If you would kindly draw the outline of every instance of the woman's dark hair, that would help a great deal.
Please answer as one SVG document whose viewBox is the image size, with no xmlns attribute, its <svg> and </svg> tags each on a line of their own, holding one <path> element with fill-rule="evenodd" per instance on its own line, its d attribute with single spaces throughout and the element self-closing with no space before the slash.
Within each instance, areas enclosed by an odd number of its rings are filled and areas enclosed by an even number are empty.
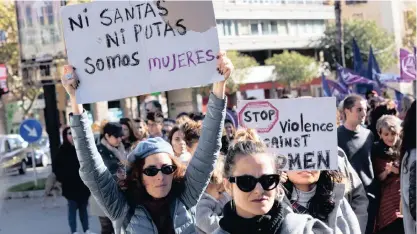
<svg viewBox="0 0 417 234">
<path fill-rule="evenodd" d="M 339 171 L 321 171 L 318 181 L 316 183 L 316 190 L 315 194 L 309 201 L 307 205 L 308 213 L 313 217 L 326 222 L 330 213 L 332 212 L 335 207 L 335 202 L 333 196 L 333 191 L 335 182 L 342 182 L 342 177 Z M 288 179 L 284 184 L 285 189 L 286 195 L 290 200 L 294 187 L 293 183 Z"/>
<path fill-rule="evenodd" d="M 70 144 L 71 144 L 68 140 L 67 135 L 70 130 L 71 132 L 71 128 L 69 127 L 65 127 L 62 132 L 62 135 L 63 145 Z"/>
<path fill-rule="evenodd" d="M 135 206 L 142 204 L 146 201 L 152 200 L 152 196 L 147 193 L 146 189 L 143 184 L 142 179 L 145 159 L 141 159 L 127 165 L 130 171 L 126 174 L 126 178 L 119 178 L 118 183 L 120 187 L 124 192 L 126 196 L 127 200 L 130 205 Z M 177 168 L 173 175 L 172 187 L 169 195 L 176 196 L 180 195 L 185 189 L 185 182 L 184 178 L 186 169 L 184 164 L 176 157 L 172 155 L 168 155 L 172 161 L 173 165 L 177 166 Z"/>
<path fill-rule="evenodd" d="M 184 123 L 184 124 L 180 126 L 180 130 L 182 131 L 184 135 L 184 139 L 188 147 L 192 147 L 194 144 L 198 142 L 201 135 L 202 126 L 201 123 L 198 123 L 192 120 L 189 121 Z"/>
<path fill-rule="evenodd" d="M 138 141 L 140 137 L 139 137 L 137 132 L 134 127 L 132 121 L 128 118 L 123 118 L 118 122 L 122 125 L 125 125 L 129 130 L 129 136 L 128 141 L 131 143 Z"/>
<path fill-rule="evenodd" d="M 416 148 L 416 101 L 414 101 L 411 105 L 411 106 L 407 112 L 403 122 L 402 138 L 401 151 L 400 149 L 401 155 L 401 159 L 400 163 L 401 163 L 406 153 L 409 153 L 409 151 Z M 408 160 L 406 157 L 404 165 L 404 169 L 406 170 L 408 162 Z"/>
<path fill-rule="evenodd" d="M 369 128 L 373 133 L 375 135 L 379 134 L 378 133 L 376 127 L 377 121 L 384 115 L 392 115 L 396 116 L 397 115 L 397 111 L 394 104 L 390 101 L 382 103 L 376 107 L 375 108 L 375 109 L 370 112 L 370 123 Z"/>
<path fill-rule="evenodd" d="M 110 135 L 108 136 L 121 137 L 123 134 L 123 132 L 121 124 L 117 122 L 107 122 L 103 127 L 101 132 L 100 139 L 100 140 L 103 139 L 106 134 Z"/>
<path fill-rule="evenodd" d="M 172 145 L 172 142 L 173 136 L 175 133 L 176 132 L 180 130 L 179 126 L 175 125 L 169 133 L 168 136 L 169 143 Z"/>
</svg>

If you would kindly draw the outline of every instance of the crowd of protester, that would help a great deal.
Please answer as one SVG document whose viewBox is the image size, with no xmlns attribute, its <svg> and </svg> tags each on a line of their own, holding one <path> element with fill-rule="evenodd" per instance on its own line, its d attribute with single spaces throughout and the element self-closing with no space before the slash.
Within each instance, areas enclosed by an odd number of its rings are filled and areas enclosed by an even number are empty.
<svg viewBox="0 0 417 234">
<path fill-rule="evenodd" d="M 349 95 L 340 103 L 337 114 L 338 158 L 339 171 L 279 171 L 276 158 L 269 154 L 265 145 L 255 131 L 250 129 L 238 129 L 233 120 L 226 118 L 226 102 L 224 92 L 224 83 L 214 85 L 209 101 L 207 114 L 181 113 L 174 119 L 165 118 L 157 103 L 152 103 L 145 120 L 124 118 L 117 122 L 104 122 L 100 127 L 100 134 L 94 137 L 82 107 L 76 105 L 72 106 L 71 125 L 66 131 L 74 134 L 69 143 L 65 143 L 61 149 L 71 148 L 72 165 L 81 176 L 76 179 L 67 179 L 61 174 L 57 176 L 69 190 L 84 188 L 76 197 L 71 191 L 64 195 L 69 201 L 69 223 L 74 234 L 74 207 L 78 207 L 82 217 L 90 194 L 91 214 L 99 217 L 102 234 L 137 233 L 237 233 L 338 233 L 353 234 L 416 233 L 415 179 L 416 163 L 416 103 L 412 98 L 406 97 L 399 111 L 394 101 L 378 97 L 375 92 L 370 93 L 367 100 L 358 95 Z M 218 72 L 227 78 L 233 68 L 226 56 L 219 56 Z M 79 83 L 66 80 L 64 86 L 75 104 L 74 91 Z M 88 223 L 83 222 L 84 231 L 88 231 Z M 65 185 L 74 182 L 71 186 Z"/>
</svg>

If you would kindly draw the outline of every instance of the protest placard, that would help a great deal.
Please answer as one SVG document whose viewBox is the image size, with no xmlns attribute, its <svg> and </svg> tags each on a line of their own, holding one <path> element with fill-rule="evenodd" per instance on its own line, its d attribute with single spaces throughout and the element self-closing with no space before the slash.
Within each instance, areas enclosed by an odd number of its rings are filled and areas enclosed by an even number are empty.
<svg viewBox="0 0 417 234">
<path fill-rule="evenodd" d="M 81 104 L 101 101 L 112 100 L 149 93 L 190 87 L 212 83 L 223 79 L 216 70 L 216 56 L 219 50 L 219 45 L 212 1 L 163 1 L 97 1 L 90 3 L 66 6 L 61 8 L 61 15 L 65 41 L 69 63 L 75 67 L 81 84 L 76 92 L 77 100 Z"/>
<path fill-rule="evenodd" d="M 238 100 L 238 114 L 239 126 L 246 128 L 256 129 L 259 135 L 268 148 L 269 151 L 279 157 L 281 170 L 337 170 L 338 166 L 337 143 L 336 108 L 336 99 L 333 97 L 324 97 L 322 98 L 284 99 L 256 100 Z"/>
</svg>

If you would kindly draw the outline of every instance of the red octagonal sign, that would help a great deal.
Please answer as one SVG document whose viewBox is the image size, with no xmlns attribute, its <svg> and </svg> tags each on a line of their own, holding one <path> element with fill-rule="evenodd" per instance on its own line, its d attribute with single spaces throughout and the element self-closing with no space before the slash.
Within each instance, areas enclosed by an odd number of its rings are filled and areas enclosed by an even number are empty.
<svg viewBox="0 0 417 234">
<path fill-rule="evenodd" d="M 251 128 L 256 129 L 258 133 L 266 133 L 270 131 L 275 125 L 279 119 L 279 113 L 278 109 L 273 106 L 272 104 L 267 101 L 256 101 L 254 102 L 250 102 L 243 106 L 239 113 L 239 125 L 245 128 Z"/>
</svg>

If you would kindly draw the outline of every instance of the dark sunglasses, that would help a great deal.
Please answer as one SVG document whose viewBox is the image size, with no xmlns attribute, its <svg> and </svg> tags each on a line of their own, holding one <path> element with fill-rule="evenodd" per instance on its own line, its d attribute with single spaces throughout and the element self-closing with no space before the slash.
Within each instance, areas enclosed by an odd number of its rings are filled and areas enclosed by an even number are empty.
<svg viewBox="0 0 417 234">
<path fill-rule="evenodd" d="M 268 175 L 262 175 L 262 176 L 258 178 L 248 175 L 239 176 L 235 177 L 231 177 L 229 178 L 229 182 L 234 183 L 236 183 L 237 187 L 242 191 L 245 192 L 249 192 L 255 189 L 256 186 L 258 182 L 259 182 L 264 190 L 269 191 L 275 189 L 278 185 L 280 180 L 280 176 L 276 174 L 270 174 Z"/>
<path fill-rule="evenodd" d="M 167 165 L 163 166 L 159 169 L 155 167 L 151 167 L 145 168 L 142 173 L 148 176 L 156 176 L 160 170 L 163 174 L 168 175 L 169 175 L 175 172 L 177 168 L 177 166 L 173 165 Z"/>
</svg>

